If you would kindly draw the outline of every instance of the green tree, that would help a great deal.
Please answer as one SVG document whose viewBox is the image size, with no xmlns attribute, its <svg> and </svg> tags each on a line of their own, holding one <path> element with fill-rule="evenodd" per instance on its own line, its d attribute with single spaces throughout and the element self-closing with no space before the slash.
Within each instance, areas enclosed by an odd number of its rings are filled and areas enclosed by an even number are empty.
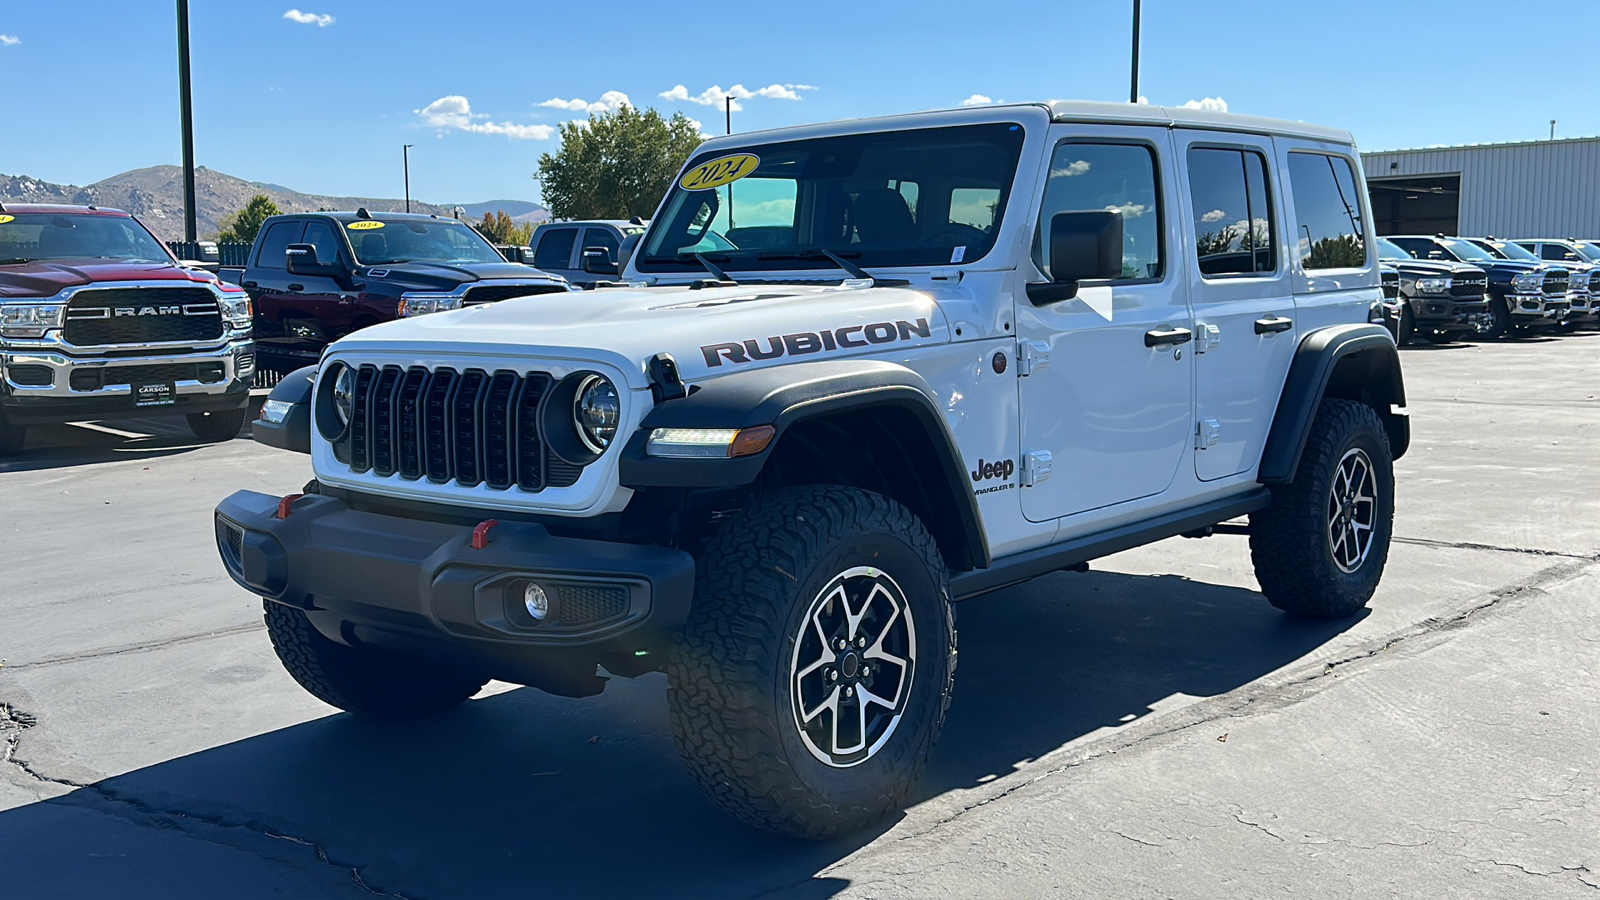
<svg viewBox="0 0 1600 900">
<path fill-rule="evenodd" d="M 560 126 L 562 145 L 558 153 L 541 155 L 538 173 L 545 203 L 555 219 L 629 218 L 651 216 L 686 160 L 702 140 L 698 126 L 680 112 L 665 120 L 655 109 L 639 110 L 626 105 L 615 111 L 591 116 L 587 123 L 567 123 Z"/>
<path fill-rule="evenodd" d="M 517 223 L 503 210 L 496 213 L 485 213 L 482 221 L 473 226 L 492 243 L 525 246 L 531 241 L 533 227 L 531 223 Z"/>
<path fill-rule="evenodd" d="M 216 238 L 218 242 L 253 243 L 267 217 L 280 214 L 280 211 L 267 195 L 258 194 L 252 197 L 244 208 L 223 220 L 221 229 Z"/>
</svg>

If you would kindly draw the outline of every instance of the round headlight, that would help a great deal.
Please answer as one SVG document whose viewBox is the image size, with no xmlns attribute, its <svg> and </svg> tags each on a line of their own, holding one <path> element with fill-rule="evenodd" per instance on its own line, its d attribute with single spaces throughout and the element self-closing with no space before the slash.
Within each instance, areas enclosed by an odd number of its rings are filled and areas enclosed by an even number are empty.
<svg viewBox="0 0 1600 900">
<path fill-rule="evenodd" d="M 350 419 L 355 389 L 355 373 L 351 368 L 342 364 L 337 364 L 337 370 L 333 376 L 333 406 L 338 416 L 341 427 L 347 425 Z"/>
<path fill-rule="evenodd" d="M 620 418 L 620 398 L 614 385 L 605 377 L 598 375 L 589 375 L 579 384 L 574 401 L 574 416 L 579 436 L 588 449 L 597 454 L 603 452 L 614 440 Z"/>
</svg>

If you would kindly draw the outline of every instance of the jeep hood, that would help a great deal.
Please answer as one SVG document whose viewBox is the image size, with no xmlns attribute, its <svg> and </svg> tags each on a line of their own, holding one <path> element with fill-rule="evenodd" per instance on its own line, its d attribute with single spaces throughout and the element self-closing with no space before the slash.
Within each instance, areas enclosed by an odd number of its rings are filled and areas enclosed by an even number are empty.
<svg viewBox="0 0 1600 900">
<path fill-rule="evenodd" d="M 530 296 L 390 322 L 366 328 L 333 344 L 330 353 L 380 351 L 422 357 L 451 354 L 604 361 L 627 373 L 635 389 L 646 388 L 645 363 L 658 352 L 671 353 L 685 382 L 757 367 L 869 354 L 897 357 L 913 347 L 950 341 L 948 322 L 931 292 L 903 287 L 872 287 L 847 282 L 843 285 L 755 285 L 701 289 L 678 287 L 598 290 Z"/>
<path fill-rule="evenodd" d="M 413 261 L 401 263 L 373 265 L 362 270 L 360 277 L 379 283 L 395 285 L 407 290 L 448 292 L 464 283 L 511 279 L 538 279 L 555 280 L 551 275 L 529 266 L 507 262 L 466 262 L 450 264 L 440 262 Z"/>
<path fill-rule="evenodd" d="M 183 268 L 172 263 L 143 263 L 92 258 L 79 260 L 70 259 L 39 261 L 22 264 L 0 266 L 0 296 L 8 299 L 47 298 L 64 289 L 92 284 L 137 281 L 179 281 L 205 284 L 216 280 L 209 273 Z"/>
</svg>

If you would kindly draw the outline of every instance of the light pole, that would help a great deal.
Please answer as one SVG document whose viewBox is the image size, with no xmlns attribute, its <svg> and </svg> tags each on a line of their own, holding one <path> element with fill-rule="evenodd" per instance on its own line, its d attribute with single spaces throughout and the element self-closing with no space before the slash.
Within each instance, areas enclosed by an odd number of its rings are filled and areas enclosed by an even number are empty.
<svg viewBox="0 0 1600 900">
<path fill-rule="evenodd" d="M 405 210 L 407 213 L 411 212 L 411 207 L 409 187 L 409 165 L 408 152 L 410 147 L 415 145 L 407 144 L 403 144 L 403 151 L 404 189 L 405 193 Z"/>
<path fill-rule="evenodd" d="M 1139 96 L 1139 68 L 1141 0 L 1133 0 L 1132 37 L 1131 72 L 1130 103 L 1137 103 Z"/>
<path fill-rule="evenodd" d="M 184 212 L 185 242 L 197 241 L 196 189 L 193 138 L 192 104 L 189 49 L 188 0 L 177 0 L 179 69 L 182 145 L 184 177 Z"/>
<path fill-rule="evenodd" d="M 733 98 L 729 95 L 724 98 L 725 100 L 726 129 L 725 133 L 731 135 L 731 105 Z"/>
</svg>

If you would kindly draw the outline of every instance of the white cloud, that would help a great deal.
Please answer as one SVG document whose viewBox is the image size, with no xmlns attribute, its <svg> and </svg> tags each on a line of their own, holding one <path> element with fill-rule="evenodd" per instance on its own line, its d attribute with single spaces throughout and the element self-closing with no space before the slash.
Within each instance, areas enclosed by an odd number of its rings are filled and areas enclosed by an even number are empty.
<svg viewBox="0 0 1600 900">
<path fill-rule="evenodd" d="M 14 46 L 21 43 L 21 39 L 13 35 L 4 34 L 0 34 L 0 45 L 7 46 Z"/>
<path fill-rule="evenodd" d="M 990 97 L 975 93 L 961 101 L 960 105 L 964 107 L 970 106 L 990 104 L 994 102 Z"/>
<path fill-rule="evenodd" d="M 441 135 L 448 130 L 458 130 L 472 133 L 501 135 L 515 139 L 546 140 L 553 136 L 556 130 L 554 126 L 544 124 L 524 125 L 483 121 L 487 116 L 483 114 L 474 114 L 466 97 L 459 95 L 449 95 L 436 100 L 419 110 L 414 110 L 425 126 L 438 129 Z"/>
<path fill-rule="evenodd" d="M 722 106 L 730 96 L 733 101 L 731 109 L 739 112 L 744 108 L 739 101 L 755 98 L 781 99 L 795 101 L 803 99 L 798 91 L 816 90 L 816 86 L 796 84 L 774 84 L 753 90 L 746 88 L 741 84 L 736 84 L 725 90 L 716 84 L 698 94 L 690 94 L 686 86 L 681 84 L 659 94 L 660 98 L 671 101 L 687 102 L 705 106 Z"/>
<path fill-rule="evenodd" d="M 1183 108 L 1220 112 L 1228 112 L 1228 105 L 1222 97 L 1208 97 L 1200 100 L 1190 100 L 1183 103 Z"/>
<path fill-rule="evenodd" d="M 556 97 L 535 105 L 539 106 L 595 115 L 616 111 L 624 106 L 632 105 L 628 95 L 619 91 L 606 91 L 598 101 L 592 103 L 579 99 L 565 100 Z"/>
<path fill-rule="evenodd" d="M 1053 169 L 1050 174 L 1050 177 L 1073 177 L 1087 173 L 1091 168 L 1091 163 L 1086 160 L 1077 160 L 1072 162 L 1064 168 Z"/>
<path fill-rule="evenodd" d="M 1201 216 L 1201 221 L 1207 223 L 1211 223 L 1219 221 L 1226 217 L 1227 213 L 1220 209 L 1214 209 Z"/>
<path fill-rule="evenodd" d="M 1118 205 L 1109 205 L 1104 208 L 1109 211 L 1121 212 L 1125 218 L 1129 219 L 1141 217 L 1142 215 L 1151 208 L 1147 205 L 1130 202 Z"/>
<path fill-rule="evenodd" d="M 283 18 L 301 24 L 314 24 L 320 27 L 325 27 L 335 22 L 335 17 L 331 15 L 306 12 L 296 9 L 290 9 L 283 14 Z"/>
<path fill-rule="evenodd" d="M 1150 102 L 1147 96 L 1143 95 L 1139 95 L 1136 102 L 1143 105 L 1149 105 Z"/>
</svg>

